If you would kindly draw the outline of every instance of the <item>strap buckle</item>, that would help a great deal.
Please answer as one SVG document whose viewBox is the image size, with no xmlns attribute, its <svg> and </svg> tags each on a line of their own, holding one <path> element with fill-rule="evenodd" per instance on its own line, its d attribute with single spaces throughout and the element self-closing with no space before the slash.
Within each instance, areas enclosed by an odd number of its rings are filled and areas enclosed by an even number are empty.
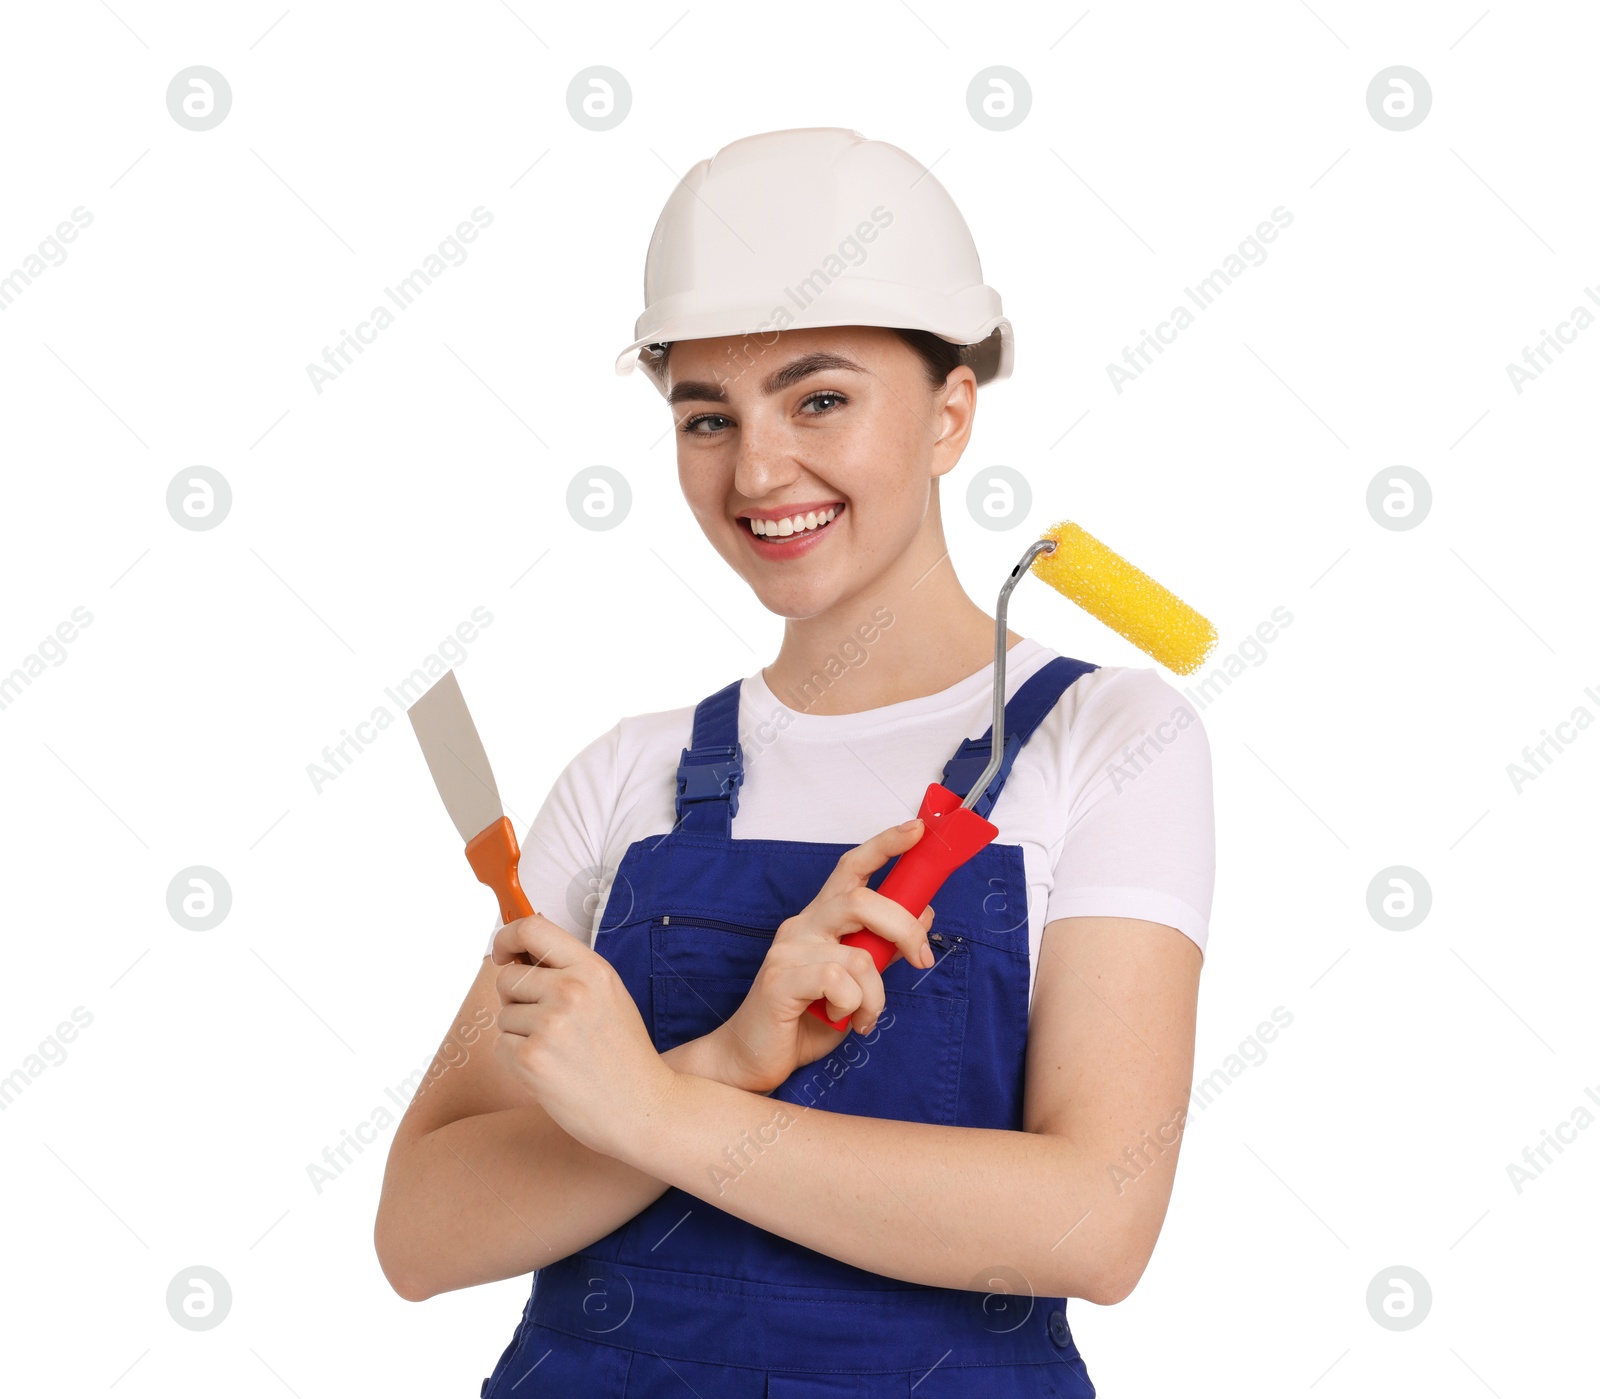
<svg viewBox="0 0 1600 1399">
<path fill-rule="evenodd" d="M 680 804 L 727 800 L 730 816 L 736 815 L 738 808 L 738 789 L 743 777 L 743 760 L 741 747 L 737 743 L 731 746 L 721 745 L 708 746 L 697 750 L 683 749 L 677 776 L 677 798 Z"/>
<path fill-rule="evenodd" d="M 991 759 L 992 729 L 990 734 L 980 739 L 966 738 L 943 769 L 942 784 L 964 800 Z M 997 786 L 1004 781 L 1021 746 L 1021 735 L 1011 731 L 1006 738 L 1002 762 L 986 790 L 973 806 L 979 815 L 986 816 L 995 798 Z"/>
</svg>

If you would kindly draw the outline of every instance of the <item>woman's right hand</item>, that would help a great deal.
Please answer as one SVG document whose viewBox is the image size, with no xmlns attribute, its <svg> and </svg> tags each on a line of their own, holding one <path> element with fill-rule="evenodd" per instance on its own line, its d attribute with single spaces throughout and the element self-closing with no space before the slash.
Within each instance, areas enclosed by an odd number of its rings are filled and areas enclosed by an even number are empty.
<svg viewBox="0 0 1600 1399">
<path fill-rule="evenodd" d="M 820 891 L 806 908 L 782 923 L 741 1007 L 708 1037 L 716 1041 L 730 1082 L 750 1092 L 768 1093 L 798 1068 L 822 1057 L 842 1042 L 850 1028 L 865 1034 L 873 1028 L 886 1002 L 882 979 L 868 951 L 839 942 L 843 935 L 866 928 L 891 942 L 914 966 L 930 968 L 935 960 L 926 936 L 934 917 L 931 906 L 919 918 L 866 884 L 868 877 L 892 856 L 908 851 L 922 835 L 922 822 L 914 818 L 844 853 Z M 836 1030 L 807 1011 L 817 997 L 827 997 L 830 1018 L 851 1017 L 847 1030 Z"/>
</svg>

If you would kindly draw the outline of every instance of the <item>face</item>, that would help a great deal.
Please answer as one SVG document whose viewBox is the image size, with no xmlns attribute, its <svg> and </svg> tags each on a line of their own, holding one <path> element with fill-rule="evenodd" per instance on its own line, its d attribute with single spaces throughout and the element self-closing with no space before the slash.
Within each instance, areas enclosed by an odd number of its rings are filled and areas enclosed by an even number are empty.
<svg viewBox="0 0 1600 1399">
<path fill-rule="evenodd" d="M 668 358 L 669 399 L 675 420 L 680 483 L 687 502 L 707 538 L 771 611 L 794 620 L 815 616 L 841 603 L 882 592 L 905 573 L 912 582 L 944 553 L 934 481 L 955 466 L 970 434 L 977 385 L 971 368 L 959 366 L 940 389 L 930 389 L 923 361 L 892 331 L 875 327 L 838 327 L 676 342 Z"/>
</svg>

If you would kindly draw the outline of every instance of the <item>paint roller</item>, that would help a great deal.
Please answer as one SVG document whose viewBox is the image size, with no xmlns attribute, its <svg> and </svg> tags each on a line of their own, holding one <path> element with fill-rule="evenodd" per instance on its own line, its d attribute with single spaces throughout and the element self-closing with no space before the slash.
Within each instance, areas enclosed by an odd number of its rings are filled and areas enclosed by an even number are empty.
<svg viewBox="0 0 1600 1399">
<path fill-rule="evenodd" d="M 989 844 L 999 829 L 973 809 L 999 770 L 1005 749 L 1004 718 L 1008 597 L 1026 568 L 1145 653 L 1177 674 L 1189 674 L 1201 665 L 1218 640 L 1215 626 L 1166 588 L 1071 521 L 1052 526 L 1028 548 L 1001 587 L 996 612 L 991 758 L 964 798 L 935 782 L 928 786 L 917 814 L 925 828 L 916 845 L 900 855 L 877 890 L 919 918 L 949 875 Z M 865 928 L 842 936 L 841 943 L 867 949 L 880 974 L 896 954 L 896 945 Z M 807 1009 L 835 1029 L 846 1029 L 850 1017 L 829 1018 L 826 998 L 818 998 Z"/>
</svg>

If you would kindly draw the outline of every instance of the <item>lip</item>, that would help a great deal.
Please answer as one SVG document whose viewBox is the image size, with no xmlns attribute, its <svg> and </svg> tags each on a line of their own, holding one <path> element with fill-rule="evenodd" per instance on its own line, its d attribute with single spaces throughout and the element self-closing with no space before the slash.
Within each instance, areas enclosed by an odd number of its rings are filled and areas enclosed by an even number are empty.
<svg viewBox="0 0 1600 1399">
<path fill-rule="evenodd" d="M 786 503 L 774 508 L 782 510 L 783 514 L 776 518 L 792 517 L 797 514 L 803 515 L 813 511 L 824 510 L 835 505 L 844 505 L 838 498 L 823 498 L 815 500 Z M 769 512 L 753 508 L 740 511 L 735 517 L 739 519 L 760 518 L 774 518 Z"/>
<path fill-rule="evenodd" d="M 817 547 L 832 530 L 849 507 L 835 498 L 781 506 L 787 517 L 837 506 L 835 519 L 819 529 L 785 537 L 756 536 L 747 524 L 740 531 L 749 546 L 759 557 L 775 560 L 785 560 L 799 557 Z M 739 513 L 735 519 L 772 518 L 765 511 L 747 510 Z"/>
</svg>

